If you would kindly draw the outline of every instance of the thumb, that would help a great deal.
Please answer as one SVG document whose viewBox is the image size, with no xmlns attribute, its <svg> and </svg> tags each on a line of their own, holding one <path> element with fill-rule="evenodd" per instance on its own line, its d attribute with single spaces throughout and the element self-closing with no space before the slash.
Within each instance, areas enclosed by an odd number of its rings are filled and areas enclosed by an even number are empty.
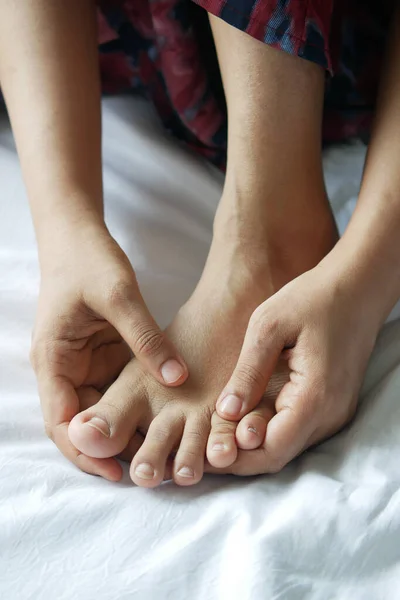
<svg viewBox="0 0 400 600">
<path fill-rule="evenodd" d="M 251 317 L 237 364 L 231 377 L 217 401 L 216 410 L 219 416 L 225 419 L 238 421 L 255 407 L 257 406 L 266 390 L 268 383 L 287 340 L 287 325 L 284 321 L 280 322 L 271 312 L 267 301 L 255 310 Z"/>
<path fill-rule="evenodd" d="M 109 295 L 103 315 L 119 333 L 131 349 L 135 356 L 149 372 L 161 383 L 168 386 L 179 386 L 188 378 L 188 370 L 186 364 L 175 348 L 158 326 L 148 309 L 135 281 L 127 284 L 123 283 L 118 284 Z"/>
</svg>

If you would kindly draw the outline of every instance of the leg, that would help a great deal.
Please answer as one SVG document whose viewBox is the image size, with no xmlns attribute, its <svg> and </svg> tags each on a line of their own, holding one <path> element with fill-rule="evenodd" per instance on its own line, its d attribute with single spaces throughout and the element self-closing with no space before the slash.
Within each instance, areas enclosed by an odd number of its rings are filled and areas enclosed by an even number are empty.
<svg viewBox="0 0 400 600">
<path fill-rule="evenodd" d="M 312 63 L 271 48 L 234 29 L 216 17 L 210 17 L 223 79 L 229 116 L 228 165 L 224 193 L 218 210 L 216 231 L 224 237 L 231 235 L 247 251 L 247 260 L 262 260 L 267 270 L 272 294 L 291 279 L 316 265 L 335 243 L 337 234 L 324 188 L 321 151 L 321 131 L 324 85 L 323 69 Z M 243 418 L 236 432 L 236 438 L 240 448 L 251 449 L 260 445 L 265 434 L 267 422 L 273 415 L 273 399 L 287 376 L 287 371 L 283 363 L 280 374 L 276 373 L 266 397 L 257 410 Z M 225 456 L 212 448 L 220 446 L 222 437 L 231 436 L 237 422 L 245 413 L 232 401 L 232 406 L 225 402 L 226 417 L 234 420 L 230 431 L 227 423 L 215 414 L 208 447 L 208 460 L 216 467 L 226 467 Z M 229 433 L 221 436 L 220 427 Z M 248 378 L 258 375 L 248 373 Z"/>
<path fill-rule="evenodd" d="M 149 378 L 134 359 L 97 405 L 83 412 L 72 421 L 69 432 L 73 444 L 86 455 L 101 457 L 111 456 L 123 450 L 136 430 L 148 433 L 132 462 L 132 478 L 139 485 L 153 487 L 161 482 L 169 467 L 168 457 L 176 451 L 172 469 L 174 480 L 181 485 L 195 484 L 202 476 L 205 450 L 211 426 L 210 421 L 218 394 L 226 383 L 236 363 L 250 315 L 258 305 L 294 277 L 316 265 L 335 242 L 336 232 L 324 190 L 320 148 L 320 133 L 324 76 L 319 67 L 275 50 L 218 20 L 212 19 L 228 106 L 229 120 L 228 172 L 222 197 L 215 220 L 213 241 L 202 277 L 190 300 L 182 307 L 167 332 L 187 361 L 190 375 L 187 382 L 175 390 L 167 390 Z M 222 420 L 214 416 L 209 455 L 210 463 L 219 467 L 231 464 L 238 453 L 235 438 L 236 422 Z M 102 418 L 106 428 L 102 433 L 98 420 L 90 423 L 94 416 Z M 259 418 L 265 423 L 265 410 Z"/>
</svg>

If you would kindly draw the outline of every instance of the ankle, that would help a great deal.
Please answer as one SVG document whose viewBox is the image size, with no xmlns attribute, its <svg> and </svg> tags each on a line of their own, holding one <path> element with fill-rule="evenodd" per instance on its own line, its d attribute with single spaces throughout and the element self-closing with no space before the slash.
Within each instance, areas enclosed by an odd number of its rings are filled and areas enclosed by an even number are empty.
<svg viewBox="0 0 400 600">
<path fill-rule="evenodd" d="M 213 240 L 206 269 L 215 267 L 243 271 L 245 279 L 267 276 L 274 293 L 284 285 L 304 272 L 316 266 L 330 251 L 338 240 L 337 228 L 327 200 L 323 197 L 318 203 L 310 201 L 314 205 L 311 211 L 302 203 L 286 214 L 265 215 L 249 214 L 240 215 L 237 211 L 220 210 L 215 219 Z"/>
</svg>

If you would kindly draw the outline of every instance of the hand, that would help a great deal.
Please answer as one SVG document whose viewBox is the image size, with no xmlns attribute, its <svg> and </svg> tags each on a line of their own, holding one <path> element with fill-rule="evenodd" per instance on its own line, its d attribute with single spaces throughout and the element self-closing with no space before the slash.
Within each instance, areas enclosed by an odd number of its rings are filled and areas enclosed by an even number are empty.
<svg viewBox="0 0 400 600">
<path fill-rule="evenodd" d="M 100 391 L 114 381 L 131 357 L 130 349 L 150 374 L 165 385 L 176 386 L 184 382 L 189 374 L 183 361 L 152 318 L 141 296 L 133 270 L 126 256 L 104 226 L 89 227 L 77 225 L 68 231 L 64 230 L 57 237 L 57 242 L 40 249 L 42 276 L 37 316 L 33 337 L 31 359 L 36 374 L 47 433 L 64 455 L 84 471 L 112 479 L 120 479 L 120 467 L 115 459 L 93 459 L 80 454 L 69 441 L 67 432 L 69 422 L 81 410 L 79 400 L 86 388 Z"/>
<path fill-rule="evenodd" d="M 234 427 L 239 450 L 236 462 L 222 471 L 245 475 L 279 471 L 290 461 L 309 447 L 333 435 L 352 419 L 355 414 L 360 387 L 379 329 L 381 316 L 371 302 L 366 301 L 355 269 L 345 273 L 338 268 L 327 268 L 323 263 L 292 281 L 256 309 L 251 318 L 237 365 L 229 381 L 217 402 L 213 425 L 208 447 L 208 460 L 213 463 L 212 445 L 217 442 L 218 431 L 229 435 L 229 425 Z M 278 362 L 287 361 L 289 374 L 280 390 L 271 393 L 272 386 L 268 387 Z M 228 395 L 232 411 L 225 413 Z M 259 443 L 253 443 L 257 433 Z"/>
</svg>

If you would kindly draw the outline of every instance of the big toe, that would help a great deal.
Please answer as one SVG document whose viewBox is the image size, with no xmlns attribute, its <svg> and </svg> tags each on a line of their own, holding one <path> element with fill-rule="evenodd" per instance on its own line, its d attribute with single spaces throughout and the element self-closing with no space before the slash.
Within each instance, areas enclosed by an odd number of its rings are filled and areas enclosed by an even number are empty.
<svg viewBox="0 0 400 600">
<path fill-rule="evenodd" d="M 235 438 L 237 423 L 235 422 L 223 420 L 215 411 L 211 420 L 211 431 L 208 439 L 207 448 L 207 458 L 209 462 L 213 467 L 222 468 L 228 467 L 235 462 L 237 455 L 237 448 Z"/>
<path fill-rule="evenodd" d="M 75 416 L 69 424 L 68 433 L 71 443 L 86 456 L 97 458 L 105 458 L 115 456 L 123 451 L 135 433 L 139 422 L 143 415 L 145 406 L 144 398 L 140 395 L 132 398 L 131 386 L 122 390 L 118 382 L 111 386 L 98 403 Z"/>
</svg>

